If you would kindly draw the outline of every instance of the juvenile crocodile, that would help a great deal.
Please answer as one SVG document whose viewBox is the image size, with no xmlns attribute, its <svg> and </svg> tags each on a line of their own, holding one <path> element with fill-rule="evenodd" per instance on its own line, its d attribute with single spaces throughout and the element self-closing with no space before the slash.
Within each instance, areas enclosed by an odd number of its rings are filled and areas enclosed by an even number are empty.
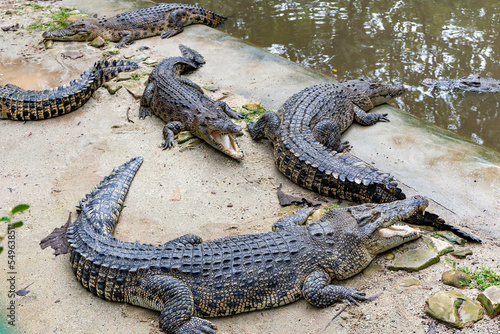
<svg viewBox="0 0 500 334">
<path fill-rule="evenodd" d="M 248 123 L 248 129 L 252 139 L 268 138 L 273 142 L 275 163 L 279 170 L 294 182 L 308 189 L 327 196 L 353 201 L 358 203 L 389 202 L 405 198 L 394 177 L 375 168 L 355 157 L 342 152 L 350 146 L 347 141 L 341 142 L 340 135 L 355 121 L 363 125 L 372 125 L 379 121 L 388 121 L 387 114 L 365 113 L 374 106 L 384 103 L 404 92 L 404 86 L 377 83 L 371 80 L 359 79 L 336 84 L 322 84 L 309 87 L 295 94 L 287 100 L 277 113 L 268 112 L 255 122 Z"/>
<path fill-rule="evenodd" d="M 481 77 L 478 75 L 470 75 L 470 76 L 457 79 L 432 79 L 428 78 L 423 80 L 422 84 L 426 86 L 440 89 L 445 90 L 459 89 L 461 90 L 473 92 L 500 92 L 500 80 L 489 78 Z"/>
<path fill-rule="evenodd" d="M 159 3 L 154 6 L 125 12 L 108 19 L 104 18 L 92 19 L 81 19 L 76 21 L 65 27 L 50 31 L 44 32 L 42 36 L 45 40 L 68 41 L 90 41 L 98 37 L 100 37 L 108 41 L 119 42 L 115 47 L 120 48 L 132 43 L 135 40 L 159 35 L 163 38 L 169 38 L 183 31 L 184 26 L 197 23 L 206 25 L 212 27 L 216 27 L 222 24 L 227 18 L 196 5 Z"/>
<path fill-rule="evenodd" d="M 139 116 L 142 120 L 153 113 L 167 123 L 163 131 L 165 140 L 163 150 L 172 147 L 174 143 L 174 134 L 184 130 L 188 130 L 218 150 L 236 159 L 241 159 L 243 155 L 234 136 L 241 131 L 241 127 L 231 122 L 229 117 L 242 118 L 241 114 L 234 112 L 224 101 L 215 101 L 208 97 L 198 85 L 187 79 L 179 76 L 182 74 L 189 73 L 201 67 L 205 62 L 202 56 L 197 52 L 183 45 L 179 45 L 183 57 L 166 58 L 157 65 L 149 76 L 148 84 L 141 99 L 141 104 Z"/>
<path fill-rule="evenodd" d="M 395 225 L 396 222 L 424 209 L 429 202 L 419 195 L 407 200 L 375 205 L 367 204 L 348 208 L 330 210 L 319 220 L 308 225 L 302 225 L 313 210 L 307 207 L 300 210 L 294 215 L 281 219 L 273 225 L 273 232 L 232 236 L 204 242 L 199 236 L 189 234 L 160 245 L 142 244 L 117 240 L 112 234 L 130 184 L 142 161 L 141 157 L 133 159 L 116 169 L 80 202 L 79 216 L 68 229 L 67 236 L 70 246 L 72 268 L 79 282 L 94 294 L 104 299 L 131 304 L 159 311 L 159 327 L 169 333 L 215 333 L 216 328 L 212 323 L 199 317 L 215 317 L 281 306 L 295 301 L 303 297 L 313 305 L 323 308 L 340 301 L 356 303 L 367 300 L 364 293 L 356 289 L 332 284 L 332 280 L 342 280 L 357 274 L 371 262 L 375 255 L 419 237 L 419 231 L 404 225 Z"/>
<path fill-rule="evenodd" d="M 9 84 L 0 87 L 0 118 L 22 121 L 47 119 L 63 115 L 71 112 L 79 108 L 88 101 L 93 93 L 105 82 L 115 77 L 122 71 L 131 71 L 139 67 L 135 62 L 99 61 L 82 74 L 80 78 L 72 81 L 68 84 L 53 89 L 36 91 L 30 90 L 25 90 L 15 85 Z"/>
</svg>

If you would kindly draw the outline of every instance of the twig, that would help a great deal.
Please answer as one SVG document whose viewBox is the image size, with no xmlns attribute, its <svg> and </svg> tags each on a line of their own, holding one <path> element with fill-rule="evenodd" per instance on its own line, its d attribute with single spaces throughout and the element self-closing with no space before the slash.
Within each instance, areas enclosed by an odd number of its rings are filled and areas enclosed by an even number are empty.
<svg viewBox="0 0 500 334">
<path fill-rule="evenodd" d="M 129 114 L 130 108 L 129 106 L 126 113 L 127 121 L 131 123 L 135 123 L 134 121 L 130 119 Z"/>
<path fill-rule="evenodd" d="M 323 330 L 322 332 L 325 332 L 326 330 L 335 319 L 350 305 L 346 304 L 330 321 Z"/>
</svg>

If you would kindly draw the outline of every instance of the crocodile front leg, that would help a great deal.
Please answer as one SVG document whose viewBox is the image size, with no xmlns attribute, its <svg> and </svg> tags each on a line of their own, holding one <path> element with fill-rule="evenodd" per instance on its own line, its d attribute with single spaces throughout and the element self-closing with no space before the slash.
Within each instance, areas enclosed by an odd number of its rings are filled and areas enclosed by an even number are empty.
<svg viewBox="0 0 500 334">
<path fill-rule="evenodd" d="M 341 133 L 342 133 L 340 125 L 338 123 L 331 120 L 325 120 L 318 123 L 312 130 L 313 136 L 321 143 L 327 147 L 338 152 L 342 152 L 350 147 L 349 142 L 345 141 L 341 142 Z"/>
<path fill-rule="evenodd" d="M 219 101 L 221 100 L 217 101 L 214 101 L 214 104 L 221 108 L 224 113 L 230 117 L 234 119 L 242 119 L 246 116 L 245 115 L 244 113 L 239 113 L 234 111 L 223 101 Z"/>
<path fill-rule="evenodd" d="M 315 208 L 306 206 L 306 207 L 300 209 L 293 215 L 285 217 L 279 220 L 273 224 L 272 229 L 273 232 L 277 232 L 279 230 L 296 225 L 302 225 L 306 222 L 308 217 L 314 212 Z"/>
<path fill-rule="evenodd" d="M 354 120 L 358 123 L 362 125 L 372 125 L 378 122 L 379 121 L 389 122 L 390 121 L 386 116 L 389 114 L 385 113 L 384 114 L 378 113 L 367 113 L 362 109 L 355 105 L 354 108 Z"/>
<path fill-rule="evenodd" d="M 129 44 L 133 43 L 134 39 L 132 32 L 127 30 L 125 30 L 118 33 L 116 33 L 120 36 L 122 36 L 121 41 L 114 46 L 117 48 L 121 48 L 125 47 Z"/>
<path fill-rule="evenodd" d="M 194 312 L 194 303 L 192 293 L 188 286 L 179 280 L 172 277 L 159 275 L 155 275 L 139 279 L 136 286 L 130 288 L 130 291 L 127 297 L 127 303 L 160 311 L 159 322 L 159 328 L 173 334 L 200 333 L 216 334 L 216 326 L 210 322 L 193 316 Z"/>
<path fill-rule="evenodd" d="M 174 143 L 174 136 L 181 131 L 185 130 L 185 128 L 184 124 L 178 121 L 174 121 L 170 122 L 164 127 L 163 132 L 164 137 L 165 141 L 162 145 L 163 150 L 173 147 Z"/>
<path fill-rule="evenodd" d="M 141 98 L 140 102 L 139 119 L 143 119 L 148 116 L 152 116 L 152 112 L 150 107 L 152 98 L 154 93 L 154 90 L 156 86 L 155 84 L 151 82 L 147 85 Z"/>
<path fill-rule="evenodd" d="M 352 288 L 334 285 L 330 285 L 330 278 L 323 270 L 319 270 L 313 272 L 307 276 L 302 289 L 303 297 L 311 304 L 320 308 L 328 307 L 338 301 L 342 301 L 348 304 L 352 302 L 358 305 L 358 301 L 364 301 L 368 300 L 364 292 Z"/>
<path fill-rule="evenodd" d="M 167 39 L 177 34 L 181 33 L 184 29 L 182 22 L 182 17 L 186 16 L 186 12 L 183 10 L 179 9 L 174 11 L 170 14 L 170 17 L 165 26 L 165 30 L 161 34 L 161 38 L 167 38 Z"/>
</svg>

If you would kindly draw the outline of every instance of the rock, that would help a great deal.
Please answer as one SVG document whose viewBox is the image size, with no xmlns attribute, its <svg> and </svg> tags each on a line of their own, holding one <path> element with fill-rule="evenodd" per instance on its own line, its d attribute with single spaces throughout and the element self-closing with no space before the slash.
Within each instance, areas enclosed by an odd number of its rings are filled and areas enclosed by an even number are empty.
<svg viewBox="0 0 500 334">
<path fill-rule="evenodd" d="M 220 89 L 218 88 L 220 87 L 218 87 L 214 85 L 203 85 L 205 86 L 201 86 L 206 90 L 212 92 L 214 92 Z"/>
<path fill-rule="evenodd" d="M 369 266 L 365 268 L 362 272 L 364 276 L 365 275 L 368 276 L 374 273 L 381 271 L 383 268 L 383 266 L 372 261 Z"/>
<path fill-rule="evenodd" d="M 100 48 L 106 45 L 106 41 L 101 37 L 100 36 L 91 41 L 91 46 L 96 48 Z"/>
<path fill-rule="evenodd" d="M 253 110 L 257 110 L 266 109 L 260 104 L 262 103 L 255 102 L 251 102 L 241 106 L 245 109 L 253 111 Z"/>
<path fill-rule="evenodd" d="M 121 51 L 117 48 L 111 48 L 105 51 L 105 52 L 110 55 L 118 55 L 120 52 Z"/>
<path fill-rule="evenodd" d="M 46 40 L 45 39 L 44 44 L 45 49 L 48 49 L 52 47 L 54 43 L 54 41 L 52 40 Z"/>
<path fill-rule="evenodd" d="M 487 312 L 490 317 L 496 317 L 500 312 L 500 287 L 496 286 L 491 286 L 481 293 L 477 297 L 480 303 L 485 307 Z"/>
<path fill-rule="evenodd" d="M 426 301 L 426 308 L 425 312 L 434 318 L 446 324 L 446 325 L 458 328 L 463 328 L 463 326 L 482 319 L 484 312 L 482 306 L 458 292 L 452 291 L 439 291 L 429 297 Z"/>
<path fill-rule="evenodd" d="M 451 271 L 448 271 L 443 273 L 441 279 L 443 283 L 452 286 L 460 288 L 465 288 L 469 285 L 471 281 L 471 277 L 467 274 L 461 271 L 455 270 Z"/>
<path fill-rule="evenodd" d="M 108 90 L 109 94 L 114 95 L 117 91 L 123 87 L 123 85 L 117 83 L 112 81 L 111 81 L 104 83 L 102 86 Z"/>
<path fill-rule="evenodd" d="M 140 99 L 142 96 L 144 91 L 144 87 L 141 83 L 137 82 L 125 82 L 123 85 L 132 96 L 136 99 Z"/>
<path fill-rule="evenodd" d="M 60 55 L 65 58 L 69 58 L 73 60 L 76 59 L 83 57 L 83 55 L 80 51 L 74 50 L 67 50 L 69 51 L 65 51 Z"/>
<path fill-rule="evenodd" d="M 145 64 L 149 66 L 154 66 L 158 64 L 158 60 L 150 59 L 148 59 L 144 61 L 144 65 Z"/>
<path fill-rule="evenodd" d="M 464 258 L 468 255 L 472 255 L 473 254 L 471 250 L 469 249 L 463 249 L 465 250 L 455 251 L 450 254 L 458 258 Z"/>
<path fill-rule="evenodd" d="M 398 283 L 397 286 L 400 287 L 404 287 L 419 286 L 421 285 L 419 280 L 415 278 L 410 276 L 410 277 L 405 278 Z"/>
<path fill-rule="evenodd" d="M 129 59 L 132 61 L 137 62 L 142 62 L 148 59 L 150 57 L 146 55 L 136 55 Z"/>
<path fill-rule="evenodd" d="M 83 14 L 75 14 L 67 17 L 66 20 L 70 23 L 72 23 L 80 19 L 88 18 L 88 16 Z"/>
<path fill-rule="evenodd" d="M 401 255 L 394 260 L 393 265 L 387 267 L 390 270 L 397 270 L 418 271 L 423 269 L 435 263 L 439 262 L 439 256 L 437 253 L 427 250 L 419 249 L 415 249 L 407 252 Z"/>
<path fill-rule="evenodd" d="M 190 140 L 194 138 L 197 138 L 189 131 L 181 131 L 177 136 L 177 140 L 178 144 L 181 144 Z"/>
<path fill-rule="evenodd" d="M 147 46 L 142 46 L 137 49 L 140 51 L 148 50 L 151 48 Z"/>
<path fill-rule="evenodd" d="M 118 82 L 122 81 L 126 81 L 132 79 L 132 73 L 128 72 L 120 72 L 117 76 L 115 80 Z"/>
<path fill-rule="evenodd" d="M 454 249 L 452 245 L 449 242 L 441 240 L 436 238 L 424 236 L 422 236 L 422 240 L 427 246 L 431 251 L 438 253 L 440 256 L 453 251 Z"/>
<path fill-rule="evenodd" d="M 456 263 L 453 259 L 446 257 L 444 257 L 443 260 L 446 265 L 452 269 L 455 270 L 457 266 L 456 267 Z"/>
<path fill-rule="evenodd" d="M 388 260 L 392 260 L 396 257 L 395 256 L 393 252 L 388 252 L 384 254 L 384 257 Z"/>
<path fill-rule="evenodd" d="M 466 240 L 463 239 L 457 236 L 451 232 L 449 231 L 438 231 L 434 233 L 438 234 L 437 235 L 449 241 L 450 243 L 459 245 L 463 246 L 466 244 Z"/>
</svg>

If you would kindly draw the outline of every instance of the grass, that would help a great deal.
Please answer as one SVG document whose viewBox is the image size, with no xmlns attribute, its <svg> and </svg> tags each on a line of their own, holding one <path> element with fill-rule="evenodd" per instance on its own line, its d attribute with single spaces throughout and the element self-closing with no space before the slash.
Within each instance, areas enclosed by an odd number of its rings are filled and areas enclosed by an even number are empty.
<svg viewBox="0 0 500 334">
<path fill-rule="evenodd" d="M 260 103 L 249 103 L 251 104 L 244 105 L 239 111 L 244 113 L 245 117 L 244 120 L 247 122 L 254 120 L 263 114 L 272 110 L 265 109 Z"/>
<path fill-rule="evenodd" d="M 139 73 L 135 72 L 131 74 L 130 80 L 135 81 L 139 81 L 143 78 L 149 75 L 152 72 L 145 72 Z"/>
<path fill-rule="evenodd" d="M 489 287 L 494 286 L 500 286 L 500 276 L 496 273 L 490 268 L 487 268 L 483 266 L 481 270 L 472 271 L 469 267 L 465 266 L 463 267 L 458 267 L 457 269 L 469 275 L 472 279 L 470 285 L 469 283 L 469 288 L 476 288 L 483 291 Z"/>
<path fill-rule="evenodd" d="M 49 31 L 61 28 L 66 26 L 70 23 L 67 20 L 68 17 L 72 15 L 71 12 L 74 11 L 74 8 L 59 8 L 57 11 L 44 13 L 44 16 L 49 17 L 48 21 L 41 18 L 37 20 L 31 24 L 25 29 L 28 31 L 41 30 L 45 31 Z M 36 10 L 39 9 L 44 9 L 49 8 L 33 4 L 28 4 Z"/>
</svg>

